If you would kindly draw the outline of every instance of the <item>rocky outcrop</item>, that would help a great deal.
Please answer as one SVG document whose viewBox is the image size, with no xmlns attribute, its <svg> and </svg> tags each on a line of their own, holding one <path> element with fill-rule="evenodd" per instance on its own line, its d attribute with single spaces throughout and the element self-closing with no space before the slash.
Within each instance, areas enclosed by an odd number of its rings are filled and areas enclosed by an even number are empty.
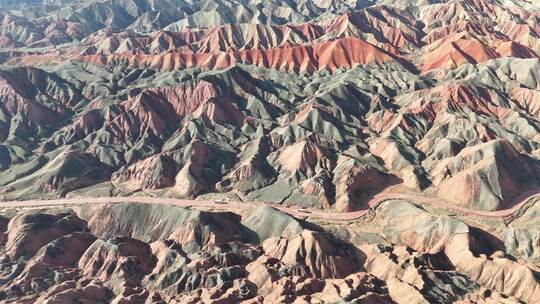
<svg viewBox="0 0 540 304">
<path fill-rule="evenodd" d="M 300 221 L 293 217 L 268 206 L 260 206 L 246 211 L 242 218 L 241 222 L 244 227 L 247 228 L 249 234 L 253 236 L 252 241 L 261 242 L 273 237 L 283 237 L 287 238 L 295 236 L 303 231 L 304 227 Z"/>
<path fill-rule="evenodd" d="M 271 238 L 266 240 L 263 244 L 264 252 L 270 257 L 279 260 L 286 265 L 290 266 L 293 274 L 303 276 L 318 278 L 342 278 L 361 269 L 361 255 L 352 248 L 342 243 L 332 240 L 323 234 L 311 231 L 305 230 L 298 235 L 287 238 Z"/>
<path fill-rule="evenodd" d="M 69 303 L 80 301 L 116 303 L 174 302 L 222 302 L 283 303 L 318 301 L 325 302 L 408 303 L 457 302 L 531 302 L 539 295 L 533 256 L 528 256 L 517 247 L 508 246 L 512 254 L 520 254 L 518 259 L 508 256 L 499 237 L 522 230 L 524 224 L 536 218 L 536 210 L 533 206 L 509 228 L 491 235 L 489 230 L 471 226 L 453 217 L 429 212 L 405 201 L 391 200 L 382 203 L 361 221 L 348 224 L 325 222 L 321 226 L 294 218 L 275 209 L 265 206 L 242 210 L 240 214 L 196 211 L 173 206 L 130 203 L 107 205 L 82 206 L 71 210 L 50 209 L 10 210 L 8 219 L 7 245 L 0 249 L 0 298 L 4 301 L 21 301 L 37 303 Z M 88 218 L 88 226 L 81 218 Z"/>
<path fill-rule="evenodd" d="M 504 202 L 510 202 L 525 189 L 520 187 L 535 180 L 535 172 L 527 160 L 520 155 L 510 143 L 498 140 L 494 140 L 487 143 L 461 150 L 456 156 L 445 159 L 436 164 L 431 174 L 435 177 L 432 182 L 439 188 L 439 195 L 448 200 L 457 202 L 476 209 L 489 210 L 506 209 Z M 468 190 L 456 192 L 455 188 Z"/>
<path fill-rule="evenodd" d="M 82 232 L 87 230 L 87 223 L 73 214 L 65 213 L 52 214 L 36 212 L 31 212 L 18 215 L 11 219 L 8 226 L 7 235 L 7 240 L 5 246 L 5 251 L 6 255 L 12 258 L 23 256 L 33 256 L 45 245 L 50 242 L 74 232 Z"/>
<path fill-rule="evenodd" d="M 78 265 L 82 275 L 86 277 L 100 285 L 104 283 L 117 295 L 113 302 L 120 303 L 146 299 L 147 293 L 140 287 L 143 277 L 150 273 L 156 264 L 156 259 L 151 250 L 149 245 L 143 242 L 127 237 L 118 237 L 106 241 L 98 240 L 91 245 L 80 259 Z"/>
<path fill-rule="evenodd" d="M 522 261 L 512 259 L 490 242 L 479 232 L 471 228 L 459 220 L 447 217 L 436 217 L 421 209 L 409 204 L 395 201 L 384 202 L 377 211 L 376 222 L 384 229 L 383 234 L 390 240 L 410 247 L 417 251 L 428 254 L 433 257 L 440 257 L 447 267 L 465 275 L 472 281 L 490 290 L 527 302 L 535 298 L 540 290 L 535 268 Z M 407 275 L 407 283 L 412 286 L 418 283 L 415 280 L 416 275 L 412 276 L 401 270 L 396 274 L 398 278 Z M 385 271 L 379 275 L 382 279 L 391 272 Z"/>
</svg>

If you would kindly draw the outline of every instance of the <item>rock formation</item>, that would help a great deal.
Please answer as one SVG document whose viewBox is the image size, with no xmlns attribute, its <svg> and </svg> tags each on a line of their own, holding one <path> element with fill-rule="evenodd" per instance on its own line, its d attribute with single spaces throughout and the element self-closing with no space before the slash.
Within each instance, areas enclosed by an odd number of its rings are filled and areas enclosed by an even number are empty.
<svg viewBox="0 0 540 304">
<path fill-rule="evenodd" d="M 537 301 L 540 256 L 536 198 L 540 184 L 540 6 L 533 1 L 521 0 L 105 0 L 0 0 L 0 201 L 34 200 L 39 206 L 0 207 L 0 303 L 282 303 L 508 303 Z M 134 201 L 136 197 L 184 200 L 183 207 L 142 203 L 84 204 L 88 197 Z M 45 206 L 41 199 L 63 199 L 66 208 Z M 199 202 L 225 198 L 231 201 L 210 207 Z"/>
</svg>

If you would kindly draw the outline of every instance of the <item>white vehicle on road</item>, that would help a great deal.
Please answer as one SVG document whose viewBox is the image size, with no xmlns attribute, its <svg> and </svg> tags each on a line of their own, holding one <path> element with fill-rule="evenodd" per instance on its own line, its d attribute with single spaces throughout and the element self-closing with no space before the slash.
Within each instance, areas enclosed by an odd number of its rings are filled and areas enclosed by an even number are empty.
<svg viewBox="0 0 540 304">
<path fill-rule="evenodd" d="M 312 212 L 307 209 L 303 208 L 298 208 L 297 211 L 300 213 L 310 213 Z"/>
<path fill-rule="evenodd" d="M 224 200 L 220 199 L 216 200 L 214 200 L 214 204 L 226 204 L 228 203 Z"/>
</svg>

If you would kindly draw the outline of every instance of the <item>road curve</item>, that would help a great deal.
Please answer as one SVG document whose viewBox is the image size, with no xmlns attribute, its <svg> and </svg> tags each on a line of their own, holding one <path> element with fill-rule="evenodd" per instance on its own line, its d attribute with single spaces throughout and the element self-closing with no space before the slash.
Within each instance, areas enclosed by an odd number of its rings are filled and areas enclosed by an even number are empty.
<svg viewBox="0 0 540 304">
<path fill-rule="evenodd" d="M 540 188 L 523 193 L 514 203 L 508 205 L 513 206 L 507 209 L 494 211 L 481 211 L 464 208 L 451 203 L 429 197 L 414 194 L 392 193 L 381 193 L 374 196 L 368 203 L 369 209 L 346 212 L 327 212 L 320 210 L 313 210 L 309 213 L 299 212 L 297 208 L 277 206 L 271 206 L 281 211 L 294 216 L 306 216 L 331 220 L 352 220 L 357 219 L 363 216 L 372 208 L 384 201 L 395 199 L 403 200 L 425 204 L 469 215 L 491 218 L 504 218 L 512 216 L 517 212 L 533 197 L 540 194 Z M 262 203 L 229 202 L 225 204 L 217 204 L 213 201 L 150 197 L 134 196 L 127 197 L 101 197 L 73 198 L 42 200 L 8 201 L 0 202 L 0 208 L 27 207 L 39 207 L 72 205 L 89 204 L 134 202 L 154 204 L 165 204 L 174 205 L 182 207 L 202 207 L 223 209 L 232 211 L 250 207 L 256 205 L 262 205 Z"/>
</svg>

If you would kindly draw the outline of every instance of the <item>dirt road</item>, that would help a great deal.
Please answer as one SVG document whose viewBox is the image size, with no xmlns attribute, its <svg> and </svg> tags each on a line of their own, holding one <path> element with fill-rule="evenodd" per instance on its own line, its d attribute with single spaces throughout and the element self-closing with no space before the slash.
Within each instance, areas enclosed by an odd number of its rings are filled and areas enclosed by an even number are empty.
<svg viewBox="0 0 540 304">
<path fill-rule="evenodd" d="M 143 197 L 131 196 L 129 197 L 107 197 L 85 198 L 75 198 L 44 200 L 36 200 L 16 201 L 0 202 L 0 207 L 36 207 L 57 206 L 87 204 L 112 203 L 137 202 L 155 204 L 167 204 L 185 207 L 197 207 L 214 208 L 233 211 L 252 206 L 259 203 L 229 202 L 225 204 L 217 204 L 213 201 L 179 199 L 171 198 Z M 522 194 L 514 203 L 508 204 L 511 208 L 495 211 L 481 211 L 464 208 L 451 203 L 428 197 L 414 194 L 382 193 L 375 196 L 368 202 L 369 207 L 371 208 L 386 200 L 399 199 L 433 206 L 457 212 L 476 216 L 492 218 L 504 218 L 513 215 L 533 197 L 540 194 L 540 189 L 535 189 Z M 297 208 L 276 206 L 272 206 L 279 210 L 294 216 L 306 216 L 331 220 L 352 220 L 360 218 L 367 213 L 369 209 L 341 213 L 333 212 L 327 212 L 320 210 L 313 210 L 309 213 L 299 212 Z"/>
</svg>

